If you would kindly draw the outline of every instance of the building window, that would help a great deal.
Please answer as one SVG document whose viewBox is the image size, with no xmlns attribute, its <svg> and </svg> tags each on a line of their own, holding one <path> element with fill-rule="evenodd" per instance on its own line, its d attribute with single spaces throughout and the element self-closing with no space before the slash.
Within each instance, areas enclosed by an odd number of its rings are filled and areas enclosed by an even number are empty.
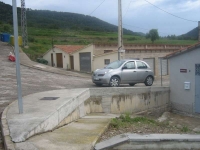
<svg viewBox="0 0 200 150">
<path fill-rule="evenodd" d="M 104 59 L 104 64 L 106 65 L 110 64 L 110 59 Z"/>
</svg>

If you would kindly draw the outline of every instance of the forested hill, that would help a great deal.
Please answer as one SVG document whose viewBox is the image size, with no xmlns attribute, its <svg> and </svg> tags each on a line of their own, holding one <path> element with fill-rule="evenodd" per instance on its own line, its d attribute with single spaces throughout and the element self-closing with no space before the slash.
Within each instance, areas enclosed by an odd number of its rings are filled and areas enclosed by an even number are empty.
<svg viewBox="0 0 200 150">
<path fill-rule="evenodd" d="M 198 39 L 198 33 L 199 35 L 198 27 L 195 28 L 185 34 L 181 35 L 183 37 L 194 39 Z"/>
<path fill-rule="evenodd" d="M 28 27 L 50 28 L 54 29 L 63 28 L 67 28 L 73 30 L 81 30 L 107 32 L 117 32 L 118 30 L 117 26 L 108 23 L 99 19 L 98 18 L 80 14 L 65 12 L 60 12 L 44 10 L 33 10 L 29 8 L 27 8 L 27 23 Z M 12 14 L 12 6 L 4 3 L 0 1 L 0 22 L 5 23 L 12 24 L 12 19 L 13 21 Z M 144 35 L 143 33 L 139 33 L 133 32 L 130 30 L 124 29 L 124 34 L 140 35 Z M 18 8 L 18 21 L 20 26 L 21 19 L 20 12 L 21 14 L 21 10 L 22 9 Z"/>
</svg>

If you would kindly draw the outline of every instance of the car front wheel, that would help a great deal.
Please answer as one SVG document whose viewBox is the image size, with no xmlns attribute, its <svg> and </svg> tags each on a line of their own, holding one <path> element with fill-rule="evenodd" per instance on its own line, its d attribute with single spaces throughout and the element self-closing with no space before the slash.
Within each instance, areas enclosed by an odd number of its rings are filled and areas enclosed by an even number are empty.
<svg viewBox="0 0 200 150">
<path fill-rule="evenodd" d="M 148 76 L 145 80 L 145 82 L 144 82 L 146 86 L 151 86 L 153 83 L 153 77 L 152 76 Z"/>
<path fill-rule="evenodd" d="M 112 87 L 118 87 L 120 84 L 120 79 L 117 77 L 112 77 L 110 80 L 109 86 L 110 85 Z"/>
</svg>

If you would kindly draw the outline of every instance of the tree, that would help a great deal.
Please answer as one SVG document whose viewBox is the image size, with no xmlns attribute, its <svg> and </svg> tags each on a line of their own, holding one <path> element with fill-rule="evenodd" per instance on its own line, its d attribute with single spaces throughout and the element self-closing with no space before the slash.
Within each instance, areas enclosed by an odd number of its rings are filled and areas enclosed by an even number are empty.
<svg viewBox="0 0 200 150">
<path fill-rule="evenodd" d="M 153 44 L 155 40 L 159 39 L 159 37 L 158 30 L 156 29 L 152 29 L 148 32 L 150 33 L 147 33 L 146 37 L 147 39 L 150 38 Z"/>
<path fill-rule="evenodd" d="M 9 24 L 5 24 L 3 27 L 3 32 L 5 32 L 10 33 L 11 31 L 11 26 Z"/>
</svg>

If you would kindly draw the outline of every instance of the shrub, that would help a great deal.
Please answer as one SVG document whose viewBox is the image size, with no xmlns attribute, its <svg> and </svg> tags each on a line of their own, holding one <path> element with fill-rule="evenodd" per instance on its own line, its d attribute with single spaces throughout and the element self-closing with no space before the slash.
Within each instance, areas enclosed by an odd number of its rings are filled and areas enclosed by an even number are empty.
<svg viewBox="0 0 200 150">
<path fill-rule="evenodd" d="M 48 61 L 42 58 L 37 58 L 36 61 L 43 64 L 47 65 L 48 63 Z"/>
</svg>

